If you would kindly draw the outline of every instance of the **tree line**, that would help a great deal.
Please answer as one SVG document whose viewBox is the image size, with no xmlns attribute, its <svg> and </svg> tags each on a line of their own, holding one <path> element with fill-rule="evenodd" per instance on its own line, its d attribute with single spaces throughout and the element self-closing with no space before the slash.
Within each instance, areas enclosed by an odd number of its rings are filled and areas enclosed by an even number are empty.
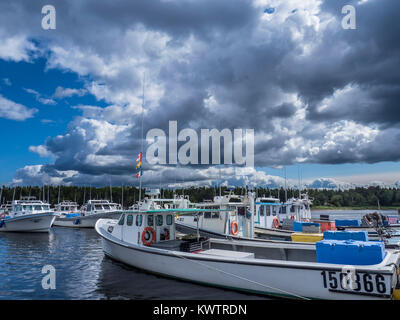
<svg viewBox="0 0 400 320">
<path fill-rule="evenodd" d="M 133 186 L 113 187 L 54 186 L 29 186 L 7 187 L 3 186 L 1 193 L 1 202 L 16 200 L 26 196 L 32 196 L 38 199 L 44 200 L 53 205 L 59 201 L 68 200 L 74 201 L 81 205 L 90 199 L 106 199 L 118 203 L 123 204 L 124 207 L 128 207 L 137 202 L 139 198 L 139 189 Z M 347 190 L 315 189 L 302 190 L 301 193 L 308 193 L 309 197 L 313 199 L 313 206 L 340 207 L 369 207 L 388 206 L 393 207 L 400 206 L 400 189 L 390 188 L 382 188 L 378 186 L 365 188 L 361 187 Z M 229 192 L 238 195 L 245 195 L 249 190 L 249 188 L 239 187 L 232 189 L 225 187 L 192 187 L 188 188 L 166 189 L 160 189 L 161 196 L 165 198 L 173 198 L 174 194 L 188 196 L 191 202 L 201 202 L 205 200 L 212 200 L 214 196 L 227 194 Z M 283 188 L 277 189 L 262 188 L 252 189 L 258 196 L 269 196 L 278 198 L 282 201 L 290 198 L 299 196 L 299 190 L 290 188 L 285 191 Z M 142 189 L 142 199 L 145 191 L 146 190 Z"/>
</svg>

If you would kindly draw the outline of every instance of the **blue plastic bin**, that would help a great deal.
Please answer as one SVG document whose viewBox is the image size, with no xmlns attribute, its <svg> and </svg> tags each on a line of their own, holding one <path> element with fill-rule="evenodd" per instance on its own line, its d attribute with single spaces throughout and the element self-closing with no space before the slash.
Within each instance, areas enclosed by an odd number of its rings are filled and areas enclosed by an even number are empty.
<svg viewBox="0 0 400 320">
<path fill-rule="evenodd" d="M 368 232 L 366 231 L 338 231 L 328 230 L 323 233 L 323 239 L 326 240 L 349 240 L 364 241 L 368 241 Z"/>
<path fill-rule="evenodd" d="M 68 218 L 80 216 L 82 215 L 78 213 L 70 213 L 65 215 L 67 219 Z"/>
<path fill-rule="evenodd" d="M 302 232 L 303 230 L 303 226 L 314 226 L 318 227 L 321 225 L 318 223 L 306 222 L 298 221 L 294 221 L 293 226 L 293 231 L 298 232 Z"/>
<path fill-rule="evenodd" d="M 383 242 L 373 241 L 331 240 L 323 240 L 316 243 L 317 262 L 324 263 L 354 265 L 372 265 L 381 263 L 385 256 L 385 247 Z"/>
<path fill-rule="evenodd" d="M 360 220 L 352 219 L 335 219 L 335 226 L 338 227 L 358 226 L 362 225 Z"/>
</svg>

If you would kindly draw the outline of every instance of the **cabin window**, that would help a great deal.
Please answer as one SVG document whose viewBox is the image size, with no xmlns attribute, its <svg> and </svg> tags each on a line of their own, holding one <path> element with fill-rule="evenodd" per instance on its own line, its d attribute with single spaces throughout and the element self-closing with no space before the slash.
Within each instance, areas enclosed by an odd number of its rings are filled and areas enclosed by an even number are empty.
<svg viewBox="0 0 400 320">
<path fill-rule="evenodd" d="M 290 207 L 290 212 L 293 213 L 295 212 L 295 207 L 293 206 Z"/>
<path fill-rule="evenodd" d="M 43 206 L 43 210 L 49 210 L 49 206 L 45 205 L 47 206 Z"/>
<path fill-rule="evenodd" d="M 219 213 L 217 212 L 213 212 L 211 216 L 211 218 L 216 219 L 220 218 L 219 217 Z"/>
<path fill-rule="evenodd" d="M 34 206 L 34 210 L 41 210 L 41 206 L 36 206 L 38 205 Z"/>
<path fill-rule="evenodd" d="M 172 215 L 167 215 L 166 217 L 166 221 L 167 225 L 171 225 L 172 223 Z"/>
<path fill-rule="evenodd" d="M 211 212 L 204 212 L 204 218 L 209 219 L 211 218 Z"/>
<path fill-rule="evenodd" d="M 270 216 L 271 214 L 271 210 L 270 206 L 265 206 L 265 214 L 266 216 Z"/>
<path fill-rule="evenodd" d="M 237 212 L 239 216 L 244 216 L 245 214 L 246 208 L 244 207 L 239 207 L 238 209 L 237 207 Z"/>
<path fill-rule="evenodd" d="M 286 206 L 282 206 L 284 207 L 281 207 L 281 212 L 282 214 L 286 214 L 287 213 Z"/>
<path fill-rule="evenodd" d="M 120 225 L 124 225 L 125 217 L 125 216 L 126 215 L 122 214 L 118 223 Z"/>
<path fill-rule="evenodd" d="M 110 208 L 110 206 L 108 205 L 103 205 L 103 206 L 105 210 L 109 210 Z"/>
<path fill-rule="evenodd" d="M 101 205 L 95 205 L 95 210 L 102 210 L 103 209 Z"/>
<path fill-rule="evenodd" d="M 154 215 L 149 215 L 147 219 L 147 225 L 149 226 L 153 226 L 154 224 Z"/>
<path fill-rule="evenodd" d="M 259 209 L 259 214 L 260 216 L 264 216 L 264 206 L 260 206 Z"/>
<path fill-rule="evenodd" d="M 142 224 L 143 216 L 141 215 L 137 215 L 136 218 L 136 226 L 141 226 Z"/>
<path fill-rule="evenodd" d="M 132 226 L 133 222 L 133 215 L 128 215 L 127 218 L 127 224 L 128 226 Z"/>
<path fill-rule="evenodd" d="M 162 226 L 163 224 L 163 216 L 161 215 L 157 215 L 156 220 L 156 225 L 158 226 Z"/>
</svg>

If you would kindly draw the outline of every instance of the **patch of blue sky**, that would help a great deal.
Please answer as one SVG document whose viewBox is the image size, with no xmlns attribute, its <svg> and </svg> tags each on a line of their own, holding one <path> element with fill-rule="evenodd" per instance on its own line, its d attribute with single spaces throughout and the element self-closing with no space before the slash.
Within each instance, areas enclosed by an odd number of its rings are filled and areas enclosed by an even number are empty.
<svg viewBox="0 0 400 320">
<path fill-rule="evenodd" d="M 38 110 L 32 118 L 21 121 L 0 118 L 1 137 L 0 162 L 0 182 L 10 181 L 14 176 L 16 170 L 28 165 L 49 163 L 49 158 L 42 158 L 37 154 L 29 151 L 29 146 L 44 144 L 47 138 L 65 133 L 67 126 L 74 117 L 81 115 L 81 111 L 71 107 L 78 105 L 94 105 L 102 107 L 107 105 L 102 101 L 97 101 L 95 97 L 88 93 L 82 96 L 76 95 L 59 99 L 52 97 L 57 87 L 80 89 L 84 88 L 85 79 L 74 73 L 55 69 L 46 69 L 46 60 L 42 57 L 29 62 L 13 62 L 0 60 L 0 95 L 16 103 L 22 104 L 28 108 Z M 54 100 L 56 104 L 46 104 L 39 102 L 35 94 L 30 93 L 25 89 L 30 89 L 39 93 L 41 97 Z"/>
</svg>

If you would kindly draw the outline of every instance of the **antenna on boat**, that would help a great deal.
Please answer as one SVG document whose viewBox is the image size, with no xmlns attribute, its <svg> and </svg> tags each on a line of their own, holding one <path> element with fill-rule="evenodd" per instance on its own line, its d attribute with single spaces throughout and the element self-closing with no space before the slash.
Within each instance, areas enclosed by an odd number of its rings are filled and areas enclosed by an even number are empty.
<svg viewBox="0 0 400 320">
<path fill-rule="evenodd" d="M 13 196 L 12 200 L 14 203 L 15 197 L 16 188 L 13 188 Z"/>
<path fill-rule="evenodd" d="M 121 189 L 122 187 L 121 194 L 121 206 L 123 210 L 124 199 L 124 195 L 123 191 L 124 193 L 123 185 L 122 183 Z"/>
<path fill-rule="evenodd" d="M 58 193 L 58 203 L 60 203 L 60 186 L 59 184 Z"/>
<path fill-rule="evenodd" d="M 219 167 L 219 195 L 221 198 L 221 164 Z"/>
<path fill-rule="evenodd" d="M 142 109 L 141 128 L 141 149 L 142 159 L 143 157 L 143 124 L 144 112 L 145 86 L 145 72 L 143 75 L 143 79 L 142 96 Z M 142 180 L 142 174 L 140 174 L 139 178 L 139 199 L 138 204 L 141 200 L 141 196 Z M 140 167 L 140 173 L 142 169 Z"/>
<path fill-rule="evenodd" d="M 287 181 L 286 170 L 286 166 L 284 166 L 284 171 L 285 187 L 285 202 L 287 202 Z"/>
<path fill-rule="evenodd" d="M 50 186 L 48 186 L 48 200 L 47 198 L 49 205 L 50 203 Z M 76 198 L 76 193 L 75 196 Z"/>
<path fill-rule="evenodd" d="M 112 197 L 112 190 L 111 181 L 111 177 L 110 180 L 110 202 L 113 202 Z"/>
<path fill-rule="evenodd" d="M 86 191 L 86 187 L 84 185 L 84 192 L 83 203 L 84 206 L 85 202 L 85 197 L 86 193 L 85 195 Z"/>
<path fill-rule="evenodd" d="M 90 187 L 90 192 L 89 199 L 91 200 L 92 199 L 91 194 L 91 184 Z"/>
</svg>

